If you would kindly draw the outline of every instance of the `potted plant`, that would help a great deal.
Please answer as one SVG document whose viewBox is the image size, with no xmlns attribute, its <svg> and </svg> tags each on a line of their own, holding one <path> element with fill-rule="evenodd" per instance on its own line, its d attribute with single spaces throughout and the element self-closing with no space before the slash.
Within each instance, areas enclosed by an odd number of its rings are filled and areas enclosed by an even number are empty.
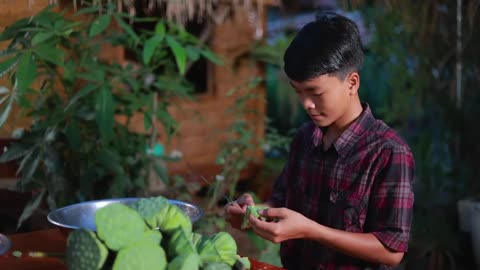
<svg viewBox="0 0 480 270">
<path fill-rule="evenodd" d="M 31 215 L 41 202 L 46 201 L 50 210 L 80 201 L 109 197 L 136 196 L 144 193 L 150 173 L 154 171 L 165 180 L 168 176 L 164 168 L 148 151 L 157 141 L 157 130 L 162 134 L 165 141 L 176 131 L 176 123 L 167 108 L 172 97 L 188 97 L 190 86 L 184 76 L 187 64 L 203 56 L 216 61 L 211 51 L 196 38 L 174 23 L 159 18 L 154 31 L 136 32 L 127 22 L 141 19 L 118 10 L 114 4 L 82 8 L 73 14 L 72 10 L 60 12 L 49 7 L 30 18 L 23 18 L 8 27 L 0 36 L 0 41 L 8 41 L 9 45 L 0 54 L 0 77 L 9 77 L 11 84 L 5 87 L 0 99 L 0 127 L 6 122 L 14 104 L 19 107 L 22 115 L 32 119 L 31 125 L 25 129 L 17 142 L 1 155 L 0 162 L 19 160 L 19 190 L 33 192 L 34 196 L 25 209 L 20 219 L 19 224 Z M 139 61 L 129 62 L 102 58 L 103 49 L 121 46 L 130 52 Z M 146 134 L 130 131 L 129 122 L 134 114 L 143 114 Z"/>
</svg>

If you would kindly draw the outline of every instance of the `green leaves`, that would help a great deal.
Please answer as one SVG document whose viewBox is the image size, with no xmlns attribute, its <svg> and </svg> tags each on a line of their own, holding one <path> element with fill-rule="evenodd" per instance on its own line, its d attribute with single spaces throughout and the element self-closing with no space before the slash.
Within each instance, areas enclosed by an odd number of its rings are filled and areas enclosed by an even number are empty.
<svg viewBox="0 0 480 270">
<path fill-rule="evenodd" d="M 167 43 L 171 49 L 173 53 L 179 70 L 181 74 L 184 74 L 186 70 L 187 54 L 185 48 L 176 40 L 171 36 L 167 36 L 166 39 Z"/>
<path fill-rule="evenodd" d="M 27 18 L 23 18 L 15 22 L 6 28 L 0 35 L 0 41 L 4 41 L 9 40 L 15 37 L 15 36 L 18 32 L 18 30 L 27 26 L 28 26 L 29 22 L 29 19 Z"/>
<path fill-rule="evenodd" d="M 44 196 L 50 207 L 62 206 L 82 200 L 108 196 L 109 189 L 102 190 L 94 189 L 94 184 L 103 182 L 108 177 L 115 195 L 122 196 L 135 193 L 145 187 L 146 177 L 150 169 L 158 173 L 165 182 L 169 184 L 169 173 L 159 160 L 145 153 L 149 140 L 148 135 L 135 133 L 127 126 L 115 121 L 116 116 L 131 122 L 140 114 L 145 114 L 145 127 L 151 129 L 152 117 L 156 117 L 170 139 L 179 127 L 168 107 L 171 98 L 187 97 L 192 88 L 184 76 L 188 63 L 209 55 L 204 46 L 196 38 L 174 23 L 150 18 L 157 26 L 152 30 L 133 29 L 128 19 L 138 23 L 140 19 L 104 6 L 100 15 L 95 13 L 92 20 L 80 20 L 72 21 L 61 12 L 45 10 L 30 18 L 16 22 L 0 35 L 0 39 L 8 43 L 5 49 L 0 50 L 0 76 L 10 76 L 11 85 L 0 86 L 0 126 L 4 125 L 12 111 L 13 106 L 19 106 L 21 115 L 33 116 L 35 123 L 26 130 L 20 141 L 26 148 L 12 148 L 0 157 L 0 161 L 21 160 L 21 185 L 26 191 L 46 189 Z M 104 44 L 109 47 L 122 46 L 138 59 L 126 65 L 104 58 L 101 49 Z M 154 113 L 151 103 L 154 92 L 161 96 L 158 108 Z M 80 13 L 91 14 L 99 9 L 81 9 Z M 113 19 L 120 29 L 109 29 Z M 32 213 L 29 209 L 23 218 Z M 159 159 L 171 161 L 166 156 Z"/>
<path fill-rule="evenodd" d="M 5 107 L 1 114 L 0 115 L 0 127 L 2 127 L 8 118 L 8 117 L 10 114 L 13 104 L 14 97 L 15 96 L 11 95 L 8 100 L 8 102 Z M 3 102 L 3 99 L 2 100 Z"/>
<path fill-rule="evenodd" d="M 89 94 L 95 90 L 99 87 L 93 84 L 89 84 L 83 88 L 79 91 L 73 96 L 68 104 L 65 108 L 65 112 L 66 111 L 74 104 L 80 99 Z"/>
<path fill-rule="evenodd" d="M 29 87 L 35 79 L 37 74 L 36 73 L 36 65 L 33 54 L 31 52 L 27 52 L 21 56 L 19 62 L 16 75 L 17 79 L 18 89 L 21 91 L 23 91 L 29 88 Z"/>
<path fill-rule="evenodd" d="M 39 149 L 35 147 L 29 151 L 28 155 L 25 156 L 22 160 L 18 169 L 17 173 L 21 171 L 22 175 L 22 184 L 24 184 L 28 183 L 32 180 L 33 176 L 37 170 L 38 167 L 41 159 L 42 158 L 40 149 Z"/>
<path fill-rule="evenodd" d="M 12 144 L 8 149 L 7 151 L 3 152 L 3 153 L 0 157 L 0 163 L 4 163 L 18 159 L 24 156 L 28 153 L 30 149 L 20 144 Z"/>
<path fill-rule="evenodd" d="M 164 36 L 166 32 L 166 28 L 164 23 L 161 21 L 159 22 L 158 22 L 155 28 L 155 36 L 159 36 L 163 38 L 163 36 Z"/>
<path fill-rule="evenodd" d="M 7 60 L 0 62 L 0 78 L 2 77 L 15 67 L 15 66 L 17 63 L 18 57 L 16 56 L 11 58 L 10 58 Z"/>
<path fill-rule="evenodd" d="M 39 206 L 46 193 L 46 189 L 42 189 L 41 191 L 36 193 L 34 196 L 28 203 L 24 209 L 18 221 L 17 225 L 17 229 L 19 228 L 24 221 L 28 219 Z"/>
<path fill-rule="evenodd" d="M 126 23 L 121 17 L 122 16 L 115 16 L 115 19 L 122 29 L 134 40 L 135 44 L 138 44 L 140 41 L 140 39 L 131 26 Z"/>
<path fill-rule="evenodd" d="M 47 44 L 42 44 L 38 46 L 37 46 L 35 51 L 34 52 L 38 55 L 40 59 L 50 62 L 59 66 L 63 66 L 63 64 L 65 57 L 65 53 L 63 50 L 56 47 L 51 46 Z"/>
<path fill-rule="evenodd" d="M 8 95 L 10 92 L 11 91 L 7 88 L 3 86 L 0 86 L 0 95 Z M 0 104 L 2 104 L 2 101 L 0 101 Z"/>
<path fill-rule="evenodd" d="M 40 32 L 33 37 L 32 41 L 32 45 L 37 45 L 47 40 L 52 37 L 53 37 L 54 33 L 52 32 Z"/>
<path fill-rule="evenodd" d="M 166 108 L 165 109 L 161 109 L 157 110 L 157 116 L 163 125 L 167 134 L 167 139 L 170 140 L 173 135 L 178 131 L 178 125 L 177 121 L 173 118 L 171 114 L 169 114 Z"/>
<path fill-rule="evenodd" d="M 145 44 L 143 52 L 143 62 L 148 65 L 155 51 L 155 49 L 159 46 L 163 39 L 163 36 L 153 36 L 145 42 Z"/>
<path fill-rule="evenodd" d="M 154 35 L 146 41 L 144 46 L 143 53 L 143 59 L 144 63 L 148 65 L 155 51 L 164 39 L 166 31 L 165 24 L 161 21 L 157 23 L 155 30 Z"/>
<path fill-rule="evenodd" d="M 105 149 L 98 151 L 97 156 L 96 154 L 97 159 L 101 165 L 105 168 L 109 169 L 110 171 L 115 173 L 116 175 L 120 175 L 124 174 L 124 171 L 122 165 L 121 167 L 120 159 L 119 155 L 110 150 L 106 149 Z"/>
<path fill-rule="evenodd" d="M 67 138 L 67 141 L 71 149 L 75 150 L 73 151 L 78 151 L 79 147 L 81 143 L 81 138 L 79 126 L 77 121 L 73 119 L 67 124 L 65 131 L 65 134 Z"/>
<path fill-rule="evenodd" d="M 111 18 L 110 14 L 105 14 L 100 16 L 91 24 L 91 25 L 89 33 L 90 37 L 95 36 L 101 33 L 109 26 L 111 19 Z"/>
<path fill-rule="evenodd" d="M 218 65 L 223 65 L 223 61 L 214 53 L 210 50 L 202 50 L 201 53 L 203 56 L 212 62 Z"/>
<path fill-rule="evenodd" d="M 166 166 L 162 164 L 155 160 L 153 160 L 152 163 L 153 168 L 156 173 L 165 184 L 168 184 L 169 182 L 168 174 L 168 170 Z"/>
<path fill-rule="evenodd" d="M 96 113 L 96 120 L 98 128 L 104 143 L 108 143 L 113 136 L 114 114 L 114 103 L 112 94 L 110 89 L 104 86 L 100 90 L 97 94 L 96 99 L 95 109 Z"/>
</svg>

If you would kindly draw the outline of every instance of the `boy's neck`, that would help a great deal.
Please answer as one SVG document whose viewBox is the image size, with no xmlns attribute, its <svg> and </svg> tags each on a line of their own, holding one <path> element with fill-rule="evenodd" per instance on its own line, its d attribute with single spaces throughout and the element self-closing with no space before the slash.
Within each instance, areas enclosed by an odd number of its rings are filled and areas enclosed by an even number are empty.
<svg viewBox="0 0 480 270">
<path fill-rule="evenodd" d="M 362 104 L 358 98 L 355 98 L 352 102 L 351 106 L 349 106 L 348 110 L 338 119 L 328 127 L 325 136 L 325 140 L 334 140 L 340 136 L 350 125 L 353 122 L 359 117 L 363 110 Z"/>
</svg>

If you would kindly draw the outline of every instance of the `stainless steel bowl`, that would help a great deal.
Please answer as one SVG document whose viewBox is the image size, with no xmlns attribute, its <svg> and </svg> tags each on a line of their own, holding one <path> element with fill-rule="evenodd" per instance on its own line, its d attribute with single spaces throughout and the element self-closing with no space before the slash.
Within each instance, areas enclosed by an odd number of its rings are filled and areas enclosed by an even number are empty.
<svg viewBox="0 0 480 270">
<path fill-rule="evenodd" d="M 2 255 L 8 251 L 11 247 L 11 242 L 8 237 L 2 234 L 0 234 L 0 255 Z"/>
<path fill-rule="evenodd" d="M 85 228 L 94 231 L 96 230 L 94 219 L 97 210 L 107 205 L 115 203 L 122 203 L 127 205 L 131 204 L 140 199 L 141 198 L 117 198 L 115 199 L 109 199 L 90 201 L 79 203 L 55 210 L 49 213 L 47 217 L 48 221 L 53 224 L 64 228 L 73 229 Z M 192 223 L 203 217 L 203 212 L 199 207 L 185 202 L 174 200 L 167 200 L 172 204 L 176 205 L 188 215 Z"/>
</svg>

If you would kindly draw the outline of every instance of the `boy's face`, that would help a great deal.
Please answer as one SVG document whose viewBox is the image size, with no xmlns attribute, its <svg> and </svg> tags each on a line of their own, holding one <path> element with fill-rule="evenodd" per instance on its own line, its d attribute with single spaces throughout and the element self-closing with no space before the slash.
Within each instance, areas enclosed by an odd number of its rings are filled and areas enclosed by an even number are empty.
<svg viewBox="0 0 480 270">
<path fill-rule="evenodd" d="M 349 107 L 353 94 L 357 93 L 359 81 L 358 73 L 353 73 L 348 74 L 344 80 L 334 75 L 326 74 L 317 77 L 303 82 L 291 81 L 290 82 L 296 93 L 302 105 L 314 123 L 320 127 L 327 127 L 343 116 Z"/>
</svg>

